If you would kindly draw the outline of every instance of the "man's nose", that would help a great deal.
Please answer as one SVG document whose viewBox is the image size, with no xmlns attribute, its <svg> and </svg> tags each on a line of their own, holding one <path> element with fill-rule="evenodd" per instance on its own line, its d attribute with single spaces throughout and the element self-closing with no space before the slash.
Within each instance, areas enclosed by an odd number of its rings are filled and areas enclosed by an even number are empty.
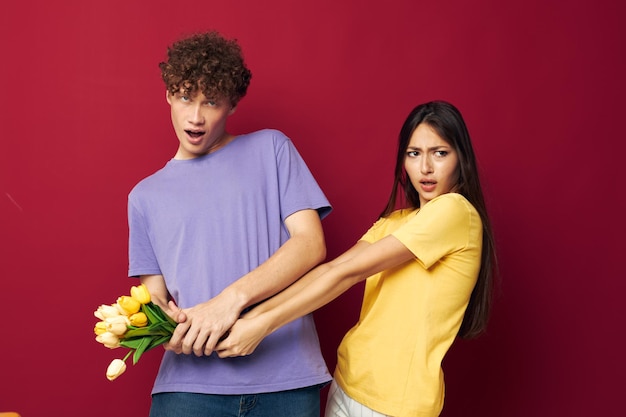
<svg viewBox="0 0 626 417">
<path fill-rule="evenodd" d="M 191 110 L 189 117 L 189 122 L 196 125 L 203 124 L 204 122 L 204 116 L 201 110 L 200 106 L 194 106 Z"/>
</svg>

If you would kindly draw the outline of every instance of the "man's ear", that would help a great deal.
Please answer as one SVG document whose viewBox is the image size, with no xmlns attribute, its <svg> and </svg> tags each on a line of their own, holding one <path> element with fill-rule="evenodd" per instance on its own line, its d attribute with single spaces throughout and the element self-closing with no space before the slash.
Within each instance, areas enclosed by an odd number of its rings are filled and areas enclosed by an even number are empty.
<svg viewBox="0 0 626 417">
<path fill-rule="evenodd" d="M 171 96 L 169 90 L 166 89 L 166 100 L 170 105 L 172 104 L 171 100 Z"/>
<path fill-rule="evenodd" d="M 230 112 L 229 110 L 228 116 L 229 116 L 235 113 L 235 112 L 237 108 L 236 104 L 235 106 L 231 107 Z"/>
</svg>

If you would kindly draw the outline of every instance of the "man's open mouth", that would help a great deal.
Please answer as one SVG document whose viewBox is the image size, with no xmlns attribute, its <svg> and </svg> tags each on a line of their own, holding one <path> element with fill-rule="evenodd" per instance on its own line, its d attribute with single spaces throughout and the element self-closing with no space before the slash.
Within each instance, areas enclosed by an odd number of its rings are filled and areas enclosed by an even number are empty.
<svg viewBox="0 0 626 417">
<path fill-rule="evenodd" d="M 192 138 L 196 139 L 204 135 L 206 133 L 203 131 L 194 131 L 186 130 L 185 132 Z"/>
</svg>

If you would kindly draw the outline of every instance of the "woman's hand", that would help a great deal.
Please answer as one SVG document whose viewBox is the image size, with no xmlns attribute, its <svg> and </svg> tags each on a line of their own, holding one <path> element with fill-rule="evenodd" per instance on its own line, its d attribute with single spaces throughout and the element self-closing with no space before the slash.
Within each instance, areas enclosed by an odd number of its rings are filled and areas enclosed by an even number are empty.
<svg viewBox="0 0 626 417">
<path fill-rule="evenodd" d="M 219 357 L 222 358 L 242 356 L 246 356 L 252 354 L 263 339 L 270 333 L 265 322 L 263 314 L 253 317 L 247 315 L 236 321 L 230 330 L 227 337 L 218 343 L 215 350 Z"/>
</svg>

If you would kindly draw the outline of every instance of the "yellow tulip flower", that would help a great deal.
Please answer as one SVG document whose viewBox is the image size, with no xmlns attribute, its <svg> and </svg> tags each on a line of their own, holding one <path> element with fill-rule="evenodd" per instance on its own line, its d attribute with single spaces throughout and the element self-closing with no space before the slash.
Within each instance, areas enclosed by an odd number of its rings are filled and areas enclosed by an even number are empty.
<svg viewBox="0 0 626 417">
<path fill-rule="evenodd" d="M 137 312 L 139 313 L 132 314 L 129 318 L 130 323 L 132 326 L 139 327 L 144 327 L 148 325 L 148 319 L 145 313 L 141 312 Z"/>
<path fill-rule="evenodd" d="M 142 285 L 131 287 L 130 294 L 131 292 L 131 297 L 133 298 L 142 304 L 148 304 L 151 300 L 151 296 L 147 288 L 144 284 L 140 284 Z"/>
<path fill-rule="evenodd" d="M 94 331 L 96 335 L 100 335 L 106 332 L 106 323 L 103 321 L 96 323 L 95 328 L 94 326 Z"/>
<path fill-rule="evenodd" d="M 140 310 L 141 306 L 140 302 L 132 297 L 128 296 L 122 296 L 117 299 L 117 304 L 125 313 L 125 314 L 129 316 L 136 313 Z"/>
</svg>

